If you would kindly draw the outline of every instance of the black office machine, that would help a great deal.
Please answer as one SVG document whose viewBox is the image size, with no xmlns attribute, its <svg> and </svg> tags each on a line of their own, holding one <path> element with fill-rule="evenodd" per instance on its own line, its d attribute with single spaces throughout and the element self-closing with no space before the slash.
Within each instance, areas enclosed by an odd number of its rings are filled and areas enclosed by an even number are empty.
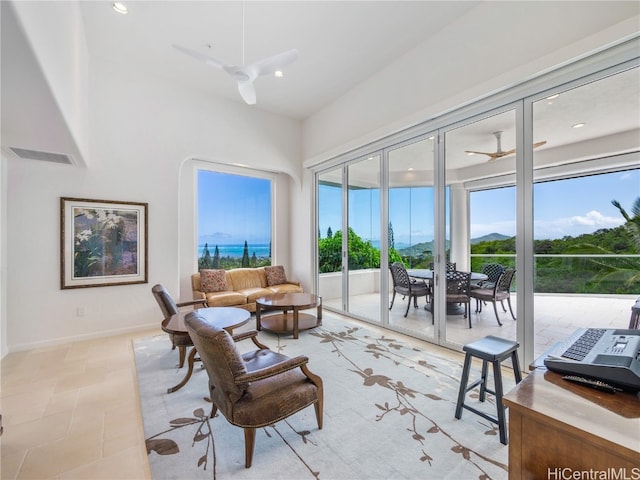
<svg viewBox="0 0 640 480">
<path fill-rule="evenodd" d="M 640 391 L 640 330 L 623 329 L 588 328 L 578 330 L 569 338 L 573 340 L 567 349 L 558 356 L 548 355 L 544 360 L 544 365 L 550 370 L 566 374 L 575 375 L 608 383 L 609 385 L 631 391 Z"/>
</svg>

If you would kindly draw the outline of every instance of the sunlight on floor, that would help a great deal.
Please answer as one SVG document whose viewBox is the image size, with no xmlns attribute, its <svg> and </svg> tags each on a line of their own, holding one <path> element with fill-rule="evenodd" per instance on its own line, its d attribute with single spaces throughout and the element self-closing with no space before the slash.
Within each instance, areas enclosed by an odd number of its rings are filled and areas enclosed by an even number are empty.
<svg viewBox="0 0 640 480">
<path fill-rule="evenodd" d="M 537 294 L 534 299 L 535 325 L 534 356 L 539 356 L 556 343 L 564 340 L 579 328 L 597 327 L 604 328 L 627 328 L 632 306 L 635 302 L 636 296 L 621 295 L 615 296 Z M 492 304 L 485 305 L 480 313 L 475 313 L 475 301 L 471 302 L 471 329 L 462 314 L 447 316 L 446 340 L 461 346 L 488 335 L 493 335 L 515 340 L 516 334 L 517 322 L 512 319 L 505 301 L 506 314 L 498 303 L 498 313 L 502 326 L 498 326 Z M 417 309 L 411 306 L 406 319 L 404 315 L 407 300 L 398 295 L 390 312 L 389 323 L 392 327 L 406 334 L 429 340 L 435 338 L 431 312 L 425 309 L 424 299 L 421 300 Z M 350 311 L 365 319 L 380 319 L 379 295 L 375 294 L 354 296 L 350 298 Z M 340 302 L 323 299 L 323 306 L 333 308 L 340 308 Z M 517 295 L 512 294 L 512 306 L 515 314 L 517 307 Z"/>
</svg>

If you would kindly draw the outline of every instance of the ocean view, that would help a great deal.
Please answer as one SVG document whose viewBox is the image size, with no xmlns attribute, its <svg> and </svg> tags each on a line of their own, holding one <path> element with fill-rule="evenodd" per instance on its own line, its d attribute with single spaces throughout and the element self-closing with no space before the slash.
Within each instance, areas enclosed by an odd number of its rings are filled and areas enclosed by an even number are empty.
<svg viewBox="0 0 640 480">
<path fill-rule="evenodd" d="M 244 250 L 244 244 L 230 244 L 226 245 L 217 245 L 218 247 L 220 257 L 234 257 L 241 258 Z M 249 257 L 252 257 L 255 252 L 256 257 L 261 257 L 266 258 L 270 256 L 270 244 L 254 244 L 256 245 L 248 244 Z M 216 245 L 210 243 L 208 246 L 210 254 L 213 257 Z M 198 245 L 198 258 L 202 257 L 204 249 L 204 245 Z"/>
</svg>

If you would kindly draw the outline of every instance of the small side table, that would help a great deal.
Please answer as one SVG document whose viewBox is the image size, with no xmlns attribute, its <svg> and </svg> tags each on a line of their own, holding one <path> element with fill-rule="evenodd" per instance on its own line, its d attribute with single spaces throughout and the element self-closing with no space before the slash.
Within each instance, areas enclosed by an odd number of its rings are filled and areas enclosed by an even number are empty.
<svg viewBox="0 0 640 480">
<path fill-rule="evenodd" d="M 299 339 L 299 331 L 314 328 L 322 324 L 322 298 L 314 294 L 304 293 L 284 293 L 282 294 L 274 294 L 261 297 L 256 300 L 256 330 L 262 330 L 263 329 L 278 333 L 293 333 L 293 339 Z M 300 313 L 300 310 L 312 309 L 317 308 L 317 315 L 305 313 Z M 262 312 L 268 311 L 279 310 L 283 313 L 262 316 Z"/>
<path fill-rule="evenodd" d="M 250 318 L 250 312 L 242 308 L 230 307 L 208 307 L 194 310 L 199 314 L 204 317 L 207 322 L 226 330 L 231 336 L 233 333 L 233 329 L 246 324 Z M 189 335 L 184 320 L 185 316 L 194 311 L 181 311 L 163 322 L 161 326 L 163 331 L 176 335 Z M 183 387 L 189 380 L 192 375 L 195 361 L 200 361 L 196 357 L 197 349 L 193 346 L 188 356 L 188 369 L 186 374 L 182 381 L 176 385 L 168 389 L 166 393 L 171 393 L 176 391 Z"/>
</svg>

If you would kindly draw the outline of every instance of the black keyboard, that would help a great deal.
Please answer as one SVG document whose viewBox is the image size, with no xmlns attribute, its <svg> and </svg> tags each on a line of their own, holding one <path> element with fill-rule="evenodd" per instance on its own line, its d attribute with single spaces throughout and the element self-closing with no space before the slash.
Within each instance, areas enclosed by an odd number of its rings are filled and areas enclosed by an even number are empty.
<svg viewBox="0 0 640 480">
<path fill-rule="evenodd" d="M 583 360 L 590 352 L 595 344 L 600 340 L 607 330 L 605 329 L 589 328 L 561 355 L 564 357 L 579 361 Z"/>
<path fill-rule="evenodd" d="M 567 339 L 566 343 L 559 343 L 544 354 L 544 366 L 553 371 L 570 375 L 603 382 L 612 387 L 636 392 L 640 391 L 640 330 L 627 329 L 586 328 L 577 330 Z"/>
</svg>

